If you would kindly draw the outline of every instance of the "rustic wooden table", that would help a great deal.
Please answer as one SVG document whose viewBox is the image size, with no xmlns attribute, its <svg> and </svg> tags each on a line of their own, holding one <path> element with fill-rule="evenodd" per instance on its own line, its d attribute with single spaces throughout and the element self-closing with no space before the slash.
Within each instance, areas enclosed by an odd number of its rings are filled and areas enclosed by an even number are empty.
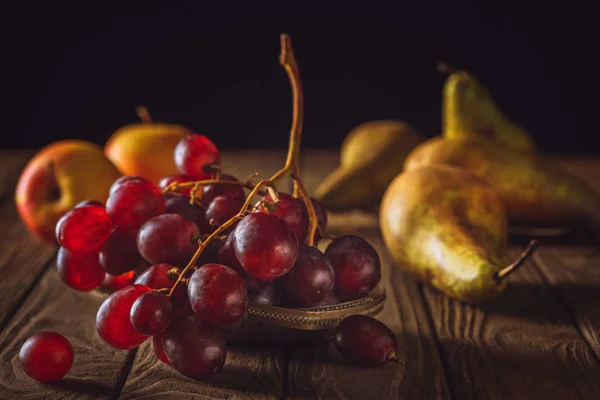
<svg viewBox="0 0 600 400">
<path fill-rule="evenodd" d="M 388 300 L 380 317 L 398 335 L 400 363 L 391 363 L 380 369 L 359 369 L 341 363 L 323 346 L 274 347 L 231 346 L 225 367 L 217 376 L 205 382 L 198 382 L 185 378 L 155 359 L 148 342 L 132 351 L 113 350 L 95 332 L 94 316 L 105 295 L 98 293 L 78 293 L 62 284 L 55 269 L 56 247 L 38 242 L 28 233 L 15 211 L 14 185 L 32 151 L 1 151 L 0 159 L 0 399 L 103 399 L 107 398 L 138 399 L 373 399 L 600 399 L 600 250 L 579 239 L 552 240 L 540 249 L 531 261 L 510 278 L 510 285 L 503 296 L 482 306 L 474 307 L 454 301 L 415 281 L 396 267 L 381 242 L 376 217 L 358 213 L 331 216 L 331 232 L 361 234 L 377 248 L 382 259 Z M 75 350 L 75 362 L 69 374 L 59 383 L 43 385 L 28 378 L 19 365 L 18 352 L 22 343 L 31 335 L 42 330 L 54 330 L 69 338 Z M 285 152 L 262 152 L 226 152 L 224 158 L 225 170 L 242 177 L 258 170 L 263 177 L 283 165 Z M 337 153 L 312 151 L 303 156 L 303 178 L 311 191 L 338 163 Z M 565 166 L 600 189 L 600 159 L 562 159 Z M 510 250 L 516 255 L 522 246 L 515 244 Z"/>
</svg>

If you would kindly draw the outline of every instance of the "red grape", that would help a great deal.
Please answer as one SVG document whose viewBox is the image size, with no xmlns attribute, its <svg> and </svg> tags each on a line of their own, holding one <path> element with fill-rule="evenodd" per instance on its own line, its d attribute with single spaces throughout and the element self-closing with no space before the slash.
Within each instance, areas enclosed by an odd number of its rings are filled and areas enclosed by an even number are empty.
<svg viewBox="0 0 600 400">
<path fill-rule="evenodd" d="M 106 205 L 106 210 L 116 225 L 120 228 L 127 231 L 134 231 L 141 227 L 141 225 L 149 219 L 164 212 L 165 200 L 159 188 L 146 180 L 133 180 L 125 183 L 118 187 L 108 198 Z"/>
<path fill-rule="evenodd" d="M 261 280 L 273 280 L 287 273 L 293 266 L 298 254 L 298 241 L 292 230 L 278 217 L 272 214 L 257 212 L 249 215 L 239 222 L 234 232 L 234 253 L 242 268 L 251 275 Z"/>
<path fill-rule="evenodd" d="M 169 289 L 176 283 L 170 279 L 167 274 L 168 271 L 173 268 L 177 268 L 176 266 L 169 264 L 156 264 L 151 266 L 140 274 L 135 281 L 136 284 L 144 285 L 157 290 L 165 288 Z M 188 301 L 186 284 L 180 283 L 175 290 L 174 296 L 178 301 Z"/>
<path fill-rule="evenodd" d="M 181 139 L 177 145 L 174 152 L 174 157 L 175 163 L 178 169 L 182 174 L 186 175 L 195 180 L 205 180 L 210 178 L 211 172 L 207 167 L 212 164 L 221 165 L 220 153 L 214 143 L 204 135 L 196 134 L 192 134 Z"/>
<path fill-rule="evenodd" d="M 142 294 L 152 291 L 148 286 L 135 284 L 116 291 L 112 294 L 103 302 L 98 311 L 96 318 L 96 328 L 99 335 L 102 339 L 115 348 L 124 350 L 133 348 L 138 346 L 146 340 L 147 336 L 140 334 L 133 326 L 130 319 L 130 312 L 133 304 Z"/>
<path fill-rule="evenodd" d="M 210 184 L 203 187 L 203 200 L 206 204 L 211 201 L 218 196 L 224 196 L 231 199 L 236 199 L 245 200 L 245 194 L 244 190 L 241 186 L 237 185 L 225 184 Z M 225 181 L 230 181 L 239 182 L 239 180 L 233 176 L 228 174 L 221 174 L 219 179 Z"/>
<path fill-rule="evenodd" d="M 235 256 L 234 247 L 233 249 L 234 234 L 230 233 L 218 252 L 218 263 L 224 265 L 233 269 L 241 276 L 245 283 L 248 290 L 258 290 L 264 287 L 270 283 L 270 281 L 262 281 L 248 274 L 241 266 Z"/>
<path fill-rule="evenodd" d="M 99 287 L 103 283 L 105 275 L 104 271 L 98 260 L 98 251 L 84 252 L 71 252 L 62 247 L 58 250 L 57 261 L 57 267 L 59 275 L 63 281 L 71 288 L 81 291 L 89 291 Z"/>
<path fill-rule="evenodd" d="M 196 315 L 189 315 L 183 318 L 173 321 L 164 333 L 163 346 L 164 351 L 171 365 L 180 373 L 188 377 L 196 379 L 202 379 L 210 377 L 222 369 L 226 359 L 227 352 L 224 340 L 215 329 L 205 324 Z"/>
<path fill-rule="evenodd" d="M 218 236 L 216 236 L 211 240 L 207 246 L 203 251 L 196 262 L 196 266 L 201 266 L 207 264 L 214 263 L 218 263 L 218 254 L 220 250 L 222 244 L 224 240 Z"/>
<path fill-rule="evenodd" d="M 117 227 L 111 235 L 100 248 L 99 257 L 99 261 L 106 272 L 112 275 L 119 275 L 134 268 L 137 261 L 138 254 L 137 249 L 137 232 L 125 231 Z"/>
<path fill-rule="evenodd" d="M 121 176 L 121 177 L 114 181 L 109 190 L 109 195 L 113 194 L 118 188 L 127 183 L 133 181 L 141 181 L 143 182 L 150 183 L 150 181 L 140 176 L 128 175 L 124 176 Z"/>
<path fill-rule="evenodd" d="M 208 204 L 205 215 L 205 220 L 211 232 L 217 229 L 218 226 L 223 224 L 236 215 L 244 204 L 245 200 L 237 198 L 229 198 L 222 195 L 217 196 Z M 234 227 L 230 227 L 226 232 L 231 231 Z"/>
<path fill-rule="evenodd" d="M 197 225 L 178 214 L 163 214 L 150 219 L 143 224 L 139 231 L 137 239 L 137 247 L 141 255 L 148 261 L 153 264 L 166 263 L 177 265 L 185 265 L 192 257 L 198 246 L 197 241 L 200 236 Z"/>
<path fill-rule="evenodd" d="M 312 307 L 324 307 L 338 304 L 341 302 L 338 296 L 334 293 L 332 293 L 323 300 L 323 301 L 313 304 Z"/>
<path fill-rule="evenodd" d="M 188 296 L 193 309 L 198 316 L 203 320 L 214 326 L 225 326 L 234 324 L 243 316 L 247 309 L 248 295 L 247 290 L 241 277 L 232 269 L 219 264 L 206 264 L 194 272 L 191 277 L 188 284 Z"/>
<path fill-rule="evenodd" d="M 171 299 L 164 294 L 156 291 L 144 293 L 133 303 L 130 313 L 130 319 L 133 326 L 140 333 L 151 336 L 163 332 L 168 326 L 171 321 L 172 315 L 172 306 Z"/>
<path fill-rule="evenodd" d="M 184 183 L 188 182 L 193 181 L 193 179 L 184 175 L 180 174 L 171 174 L 161 179 L 158 184 L 159 188 L 163 190 L 173 183 Z M 180 193 L 184 196 L 188 197 L 188 202 L 190 194 L 192 188 L 187 188 L 176 191 Z"/>
<path fill-rule="evenodd" d="M 334 284 L 334 272 L 330 262 L 327 258 L 318 248 L 306 245 L 302 245 L 299 249 L 297 258 L 293 268 L 282 278 L 284 287 L 287 293 L 304 305 L 309 306 L 322 301 L 333 294 Z"/>
<path fill-rule="evenodd" d="M 362 315 L 352 315 L 344 319 L 335 330 L 335 344 L 338 351 L 345 360 L 356 365 L 364 367 L 370 367 L 382 365 L 391 360 L 397 360 L 397 339 L 393 332 L 383 323 L 371 317 Z"/>
<path fill-rule="evenodd" d="M 310 198 L 316 215 L 319 227 L 322 233 L 325 233 L 326 231 L 328 221 L 328 217 L 327 213 L 325 209 L 321 204 L 321 203 L 314 199 Z M 306 206 L 302 198 L 298 198 L 297 200 L 307 215 L 308 218 L 308 214 L 306 210 Z M 321 238 L 319 235 L 317 229 L 317 233 L 315 235 L 315 243 L 318 243 Z"/>
<path fill-rule="evenodd" d="M 106 272 L 105 277 L 101 287 L 103 289 L 112 292 L 121 289 L 134 283 L 135 275 L 135 270 L 131 270 L 122 274 L 114 276 L 107 273 Z"/>
<path fill-rule="evenodd" d="M 72 365 L 74 356 L 72 347 L 69 341 L 63 336 L 55 332 L 45 331 L 35 334 L 26 340 L 22 346 L 19 353 L 19 359 L 22 365 L 24 372 L 33 379 L 43 382 L 54 382 L 63 378 L 69 371 Z"/>
<path fill-rule="evenodd" d="M 282 219 L 288 226 L 295 233 L 299 243 L 303 243 L 305 239 L 308 226 L 308 217 L 306 211 L 292 195 L 285 193 L 279 193 L 279 200 L 274 211 L 271 213 Z M 273 202 L 272 195 L 268 194 L 261 199 L 265 202 Z M 259 212 L 268 212 L 265 206 L 261 205 L 258 209 Z"/>
<path fill-rule="evenodd" d="M 76 204 L 74 208 L 78 208 L 90 205 L 101 206 L 99 207 L 104 207 L 104 204 L 98 201 L 94 200 L 84 200 L 77 204 Z"/>
<path fill-rule="evenodd" d="M 104 207 L 96 205 L 89 205 L 81 207 L 75 208 L 67 212 L 58 222 L 56 226 L 56 237 L 59 245 L 70 251 L 88 252 L 96 249 L 102 245 L 111 234 L 114 229 L 114 226 Z"/>
<path fill-rule="evenodd" d="M 331 262 L 334 269 L 336 287 L 342 300 L 351 300 L 365 296 L 378 284 L 381 278 L 381 266 L 379 257 L 376 251 L 370 244 L 360 237 L 352 235 L 346 235 L 335 239 L 328 246 L 325 253 Z"/>
<path fill-rule="evenodd" d="M 205 210 L 203 206 L 196 204 L 190 204 L 190 199 L 182 195 L 174 193 L 167 193 L 165 196 L 165 207 L 164 214 L 179 214 L 197 225 L 200 233 L 205 233 L 209 232 L 209 226 L 205 220 Z"/>
<path fill-rule="evenodd" d="M 160 333 L 162 334 L 154 335 L 152 338 L 152 346 L 153 352 L 158 359 L 164 363 L 168 365 L 170 365 L 170 363 L 164 351 L 163 346 L 164 333 Z"/>
</svg>

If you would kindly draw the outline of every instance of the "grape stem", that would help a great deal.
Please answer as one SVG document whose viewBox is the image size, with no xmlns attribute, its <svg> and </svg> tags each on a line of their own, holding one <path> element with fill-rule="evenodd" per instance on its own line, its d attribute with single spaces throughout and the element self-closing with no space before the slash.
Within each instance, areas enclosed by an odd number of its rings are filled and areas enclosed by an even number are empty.
<svg viewBox="0 0 600 400">
<path fill-rule="evenodd" d="M 186 275 L 194 266 L 199 257 L 213 239 L 247 215 L 253 197 L 264 187 L 267 193 L 271 194 L 275 203 L 278 197 L 276 187 L 280 180 L 286 176 L 291 175 L 294 183 L 294 193 L 303 199 L 309 218 L 309 228 L 307 242 L 311 247 L 314 243 L 314 237 L 318 224 L 314 208 L 311 200 L 299 177 L 299 159 L 301 138 L 303 123 L 303 93 L 299 73 L 289 35 L 283 33 L 280 38 L 281 50 L 279 61 L 286 71 L 291 83 L 293 99 L 293 116 L 290 135 L 287 158 L 284 166 L 268 179 L 261 180 L 252 188 L 243 205 L 238 213 L 219 227 L 204 240 L 199 242 L 199 246 L 192 258 L 177 278 L 168 295 L 170 298 L 179 283 L 185 279 Z M 250 182 L 240 182 L 210 179 L 209 180 L 183 183 L 179 184 L 175 183 L 164 189 L 162 193 L 188 187 L 192 187 L 197 191 L 200 186 L 213 183 L 226 184 L 235 184 L 248 187 Z M 254 174 L 251 179 L 255 178 Z"/>
</svg>

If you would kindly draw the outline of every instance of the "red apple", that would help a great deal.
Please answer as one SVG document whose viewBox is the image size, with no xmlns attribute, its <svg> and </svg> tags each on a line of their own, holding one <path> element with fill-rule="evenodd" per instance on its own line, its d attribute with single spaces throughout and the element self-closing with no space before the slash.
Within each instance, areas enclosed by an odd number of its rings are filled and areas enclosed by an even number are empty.
<svg viewBox="0 0 600 400">
<path fill-rule="evenodd" d="M 119 171 L 104 154 L 102 148 L 93 143 L 80 140 L 64 140 L 50 144 L 38 152 L 28 163 L 21 175 L 18 182 L 15 195 L 18 212 L 28 228 L 40 239 L 51 242 L 56 242 L 55 235 L 55 226 L 58 220 L 78 203 L 84 200 L 94 200 L 104 203 L 108 196 L 110 186 L 121 175 Z"/>
</svg>

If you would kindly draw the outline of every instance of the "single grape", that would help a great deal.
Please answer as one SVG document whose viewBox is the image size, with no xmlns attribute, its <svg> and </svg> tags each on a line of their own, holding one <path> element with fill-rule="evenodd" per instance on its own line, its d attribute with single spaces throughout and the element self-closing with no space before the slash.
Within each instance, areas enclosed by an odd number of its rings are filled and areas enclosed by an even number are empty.
<svg viewBox="0 0 600 400">
<path fill-rule="evenodd" d="M 184 175 L 180 174 L 171 174 L 161 179 L 158 184 L 159 188 L 163 190 L 173 183 L 184 183 L 188 182 L 193 181 L 193 179 Z M 184 196 L 188 197 L 188 202 L 192 187 L 180 190 L 176 193 L 180 193 Z"/>
<path fill-rule="evenodd" d="M 166 364 L 170 366 L 170 363 L 164 351 L 163 346 L 164 333 L 159 333 L 161 334 L 154 335 L 152 338 L 152 347 L 154 355 L 161 361 Z"/>
<path fill-rule="evenodd" d="M 303 243 L 305 239 L 309 221 L 306 211 L 292 195 L 285 193 L 279 193 L 279 201 L 276 205 L 276 207 L 272 214 L 277 216 L 282 219 L 295 234 L 299 243 Z M 262 198 L 262 202 L 267 202 L 271 203 L 274 201 L 269 193 Z M 261 204 L 258 208 L 258 212 L 269 212 L 265 206 Z"/>
<path fill-rule="evenodd" d="M 177 265 L 185 265 L 192 257 L 198 246 L 197 241 L 200 236 L 197 225 L 178 214 L 163 214 L 152 218 L 145 222 L 140 229 L 137 239 L 137 247 L 139 252 L 147 261 L 154 264 L 165 263 Z"/>
<path fill-rule="evenodd" d="M 172 304 L 170 298 L 164 294 L 156 291 L 144 293 L 133 303 L 130 313 L 130 319 L 133 326 L 139 333 L 150 336 L 158 334 L 164 331 L 168 326 L 172 318 Z"/>
<path fill-rule="evenodd" d="M 105 277 L 101 287 L 102 290 L 113 292 L 120 289 L 133 284 L 135 279 L 135 270 L 131 270 L 116 276 L 105 273 Z"/>
<path fill-rule="evenodd" d="M 146 180 L 131 180 L 119 186 L 108 198 L 106 205 L 106 209 L 115 224 L 120 228 L 126 231 L 134 231 L 140 228 L 144 222 L 153 217 L 163 213 L 165 206 L 165 200 L 159 188 Z"/>
<path fill-rule="evenodd" d="M 310 198 L 316 215 L 319 227 L 322 233 L 325 233 L 326 231 L 328 220 L 328 216 L 326 211 L 322 204 L 313 198 Z M 298 198 L 297 200 L 307 215 L 308 218 L 306 207 L 302 198 Z M 319 242 L 321 238 L 317 230 L 315 237 L 315 243 Z"/>
<path fill-rule="evenodd" d="M 257 212 L 249 215 L 239 222 L 234 232 L 234 240 L 233 247 L 236 258 L 245 271 L 258 279 L 266 281 L 275 279 L 287 273 L 293 266 L 296 260 L 298 252 L 298 241 L 295 234 L 279 217 L 268 213 Z"/>
<path fill-rule="evenodd" d="M 381 266 L 379 257 L 376 251 L 370 244 L 360 237 L 352 235 L 346 235 L 335 239 L 328 246 L 325 253 L 331 262 L 334 269 L 336 287 L 342 300 L 351 300 L 366 296 L 379 282 L 381 278 Z"/>
<path fill-rule="evenodd" d="M 206 223 L 209 227 L 210 233 L 217 229 L 217 227 L 225 223 L 239 212 L 245 201 L 244 199 L 235 198 L 231 199 L 221 195 L 217 196 L 208 204 L 205 215 L 205 219 Z M 229 232 L 234 228 L 232 227 L 224 232 Z"/>
<path fill-rule="evenodd" d="M 253 290 L 248 301 L 252 304 L 268 305 L 275 306 L 279 306 L 283 304 L 283 297 L 281 287 L 277 283 L 273 282 L 262 288 Z"/>
<path fill-rule="evenodd" d="M 245 200 L 245 194 L 244 190 L 241 186 L 237 185 L 225 184 L 210 184 L 203 187 L 203 201 L 207 203 L 211 202 L 215 197 L 220 196 L 225 196 L 226 198 L 233 199 Z M 230 181 L 239 182 L 239 180 L 233 176 L 228 174 L 221 174 L 219 179 L 225 181 Z"/>
<path fill-rule="evenodd" d="M 191 277 L 188 284 L 188 296 L 193 309 L 198 316 L 204 321 L 214 326 L 225 326 L 234 324 L 243 316 L 247 309 L 248 297 L 247 290 L 241 277 L 232 269 L 219 264 L 206 264 L 194 272 Z"/>
<path fill-rule="evenodd" d="M 96 205 L 88 205 L 81 207 L 75 208 L 67 212 L 58 222 L 56 226 L 56 237 L 59 245 L 70 251 L 87 252 L 97 249 L 104 243 L 114 230 L 114 226 L 104 207 Z"/>
<path fill-rule="evenodd" d="M 150 181 L 140 176 L 128 175 L 124 176 L 122 176 L 116 180 L 114 181 L 109 190 L 109 195 L 113 194 L 118 188 L 127 183 L 133 181 L 141 181 L 146 183 L 150 183 Z"/>
<path fill-rule="evenodd" d="M 29 377 L 42 382 L 54 382 L 63 378 L 69 371 L 72 365 L 74 356 L 72 347 L 69 341 L 63 336 L 55 332 L 44 331 L 35 334 L 26 340 L 22 346 L 19 353 L 19 357 L 23 370 Z"/>
<path fill-rule="evenodd" d="M 76 204 L 74 208 L 78 208 L 86 206 L 91 205 L 97 206 L 104 207 L 104 204 L 98 201 L 94 200 L 84 200 L 77 204 Z"/>
<path fill-rule="evenodd" d="M 146 340 L 147 336 L 140 334 L 133 326 L 130 319 L 130 314 L 133 303 L 143 294 L 152 291 L 149 287 L 142 285 L 135 284 L 116 291 L 112 294 L 103 302 L 98 311 L 96 318 L 96 328 L 99 335 L 103 340 L 115 348 L 124 350 L 134 348 L 138 346 Z"/>
<path fill-rule="evenodd" d="M 333 267 L 328 259 L 318 248 L 306 245 L 302 245 L 299 249 L 297 258 L 293 267 L 286 275 L 282 277 L 284 287 L 287 293 L 304 305 L 309 306 L 321 302 L 333 294 L 334 284 L 335 280 Z"/>
<path fill-rule="evenodd" d="M 196 315 L 189 315 L 178 320 L 173 321 L 164 333 L 163 346 L 164 351 L 171 365 L 181 374 L 194 379 L 205 379 L 215 374 L 222 369 L 226 359 L 227 352 L 224 340 L 215 329 L 205 324 Z"/>
<path fill-rule="evenodd" d="M 197 261 L 195 265 L 199 267 L 206 264 L 214 263 L 218 263 L 218 254 L 220 250 L 221 246 L 224 241 L 220 236 L 216 236 L 210 241 L 208 245 L 203 251 Z"/>
<path fill-rule="evenodd" d="M 152 289 L 159 290 L 165 288 L 169 289 L 176 283 L 168 277 L 167 272 L 174 268 L 178 268 L 174 265 L 168 264 L 156 264 L 151 266 L 140 274 L 135 281 L 135 284 L 145 285 Z M 187 288 L 185 284 L 181 283 L 176 288 L 173 296 L 178 300 L 182 302 L 188 302 L 187 292 Z"/>
<path fill-rule="evenodd" d="M 97 288 L 101 286 L 104 280 L 105 274 L 103 269 L 98 260 L 98 251 L 82 252 L 71 252 L 62 247 L 58 250 L 57 261 L 57 267 L 59 275 L 65 284 L 74 289 L 80 291 L 89 291 Z"/>
<path fill-rule="evenodd" d="M 164 214 L 177 214 L 181 215 L 190 221 L 195 223 L 198 227 L 200 233 L 205 233 L 209 232 L 209 226 L 205 220 L 205 208 L 198 204 L 190 204 L 190 199 L 182 195 L 174 193 L 168 193 L 164 195 L 165 199 L 165 207 Z"/>
<path fill-rule="evenodd" d="M 119 275 L 134 268 L 138 258 L 137 243 L 137 232 L 125 231 L 117 227 L 111 235 L 100 248 L 99 257 L 99 261 L 106 272 L 112 275 Z"/>
<path fill-rule="evenodd" d="M 227 236 L 227 238 L 218 251 L 218 263 L 224 265 L 233 269 L 241 276 L 244 281 L 246 286 L 249 291 L 258 290 L 262 289 L 270 283 L 270 281 L 261 281 L 246 272 L 242 267 L 236 257 L 233 246 L 234 236 L 233 232 Z"/>
<path fill-rule="evenodd" d="M 382 365 L 389 361 L 397 360 L 397 340 L 395 335 L 385 324 L 374 318 L 362 315 L 352 315 L 344 319 L 335 329 L 335 344 L 338 351 L 344 360 L 361 367 L 370 367 Z"/>
<path fill-rule="evenodd" d="M 178 169 L 182 174 L 186 175 L 195 180 L 205 180 L 210 178 L 211 172 L 208 167 L 213 164 L 221 165 L 220 153 L 214 143 L 205 136 L 198 134 L 193 134 L 182 138 L 175 148 L 174 156 L 175 163 Z"/>
</svg>

